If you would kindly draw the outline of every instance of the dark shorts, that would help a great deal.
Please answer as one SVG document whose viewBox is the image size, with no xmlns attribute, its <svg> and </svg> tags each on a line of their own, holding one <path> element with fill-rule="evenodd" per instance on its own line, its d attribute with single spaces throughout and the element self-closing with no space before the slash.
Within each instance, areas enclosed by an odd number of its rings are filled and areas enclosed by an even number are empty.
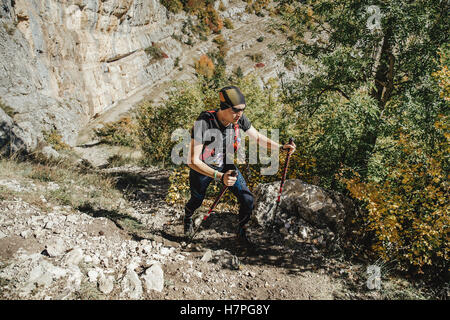
<svg viewBox="0 0 450 320">
<path fill-rule="evenodd" d="M 211 166 L 212 168 L 221 172 L 225 172 L 229 170 L 235 170 L 238 174 L 236 183 L 228 189 L 237 197 L 240 205 L 239 216 L 239 226 L 241 227 L 245 225 L 250 219 L 254 204 L 254 198 L 247 186 L 244 178 L 239 170 L 234 165 L 232 166 L 227 165 L 222 167 L 217 167 Z M 206 194 L 207 188 L 213 179 L 207 176 L 203 175 L 192 169 L 191 168 L 189 176 L 191 196 L 186 205 L 186 216 L 188 217 L 192 215 L 195 210 L 201 206 Z"/>
</svg>

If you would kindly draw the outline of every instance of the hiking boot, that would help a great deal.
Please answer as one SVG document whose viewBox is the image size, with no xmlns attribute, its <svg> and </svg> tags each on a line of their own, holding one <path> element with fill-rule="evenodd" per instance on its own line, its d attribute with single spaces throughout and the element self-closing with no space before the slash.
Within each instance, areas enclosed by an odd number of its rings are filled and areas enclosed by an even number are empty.
<svg viewBox="0 0 450 320">
<path fill-rule="evenodd" d="M 237 239 L 238 243 L 246 247 L 253 248 L 256 246 L 248 239 L 246 229 L 244 228 L 239 228 L 237 234 Z"/>
<path fill-rule="evenodd" d="M 190 217 L 186 218 L 186 216 L 183 221 L 184 221 L 184 232 L 185 236 L 190 237 L 194 234 L 194 226 L 193 219 Z"/>
</svg>

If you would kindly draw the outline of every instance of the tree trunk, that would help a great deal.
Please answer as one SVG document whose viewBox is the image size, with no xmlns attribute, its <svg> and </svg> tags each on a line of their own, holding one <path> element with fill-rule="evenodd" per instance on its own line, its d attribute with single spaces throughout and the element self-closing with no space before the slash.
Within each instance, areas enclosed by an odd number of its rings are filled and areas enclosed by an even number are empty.
<svg viewBox="0 0 450 320">
<path fill-rule="evenodd" d="M 391 26 L 394 21 L 388 21 L 388 25 L 383 40 L 381 50 L 380 59 L 377 63 L 377 69 L 375 73 L 375 86 L 370 95 L 378 102 L 378 106 L 380 113 L 385 109 L 386 104 L 389 100 L 392 94 L 394 87 L 393 81 L 394 75 L 395 57 L 392 52 L 393 48 L 393 31 Z M 361 138 L 356 157 L 357 157 L 357 165 L 359 170 L 363 177 L 367 176 L 368 170 L 368 164 L 373 152 L 379 133 L 378 126 L 373 130 L 367 129 Z M 381 125 L 382 120 L 381 117 L 378 121 L 379 125 Z"/>
</svg>

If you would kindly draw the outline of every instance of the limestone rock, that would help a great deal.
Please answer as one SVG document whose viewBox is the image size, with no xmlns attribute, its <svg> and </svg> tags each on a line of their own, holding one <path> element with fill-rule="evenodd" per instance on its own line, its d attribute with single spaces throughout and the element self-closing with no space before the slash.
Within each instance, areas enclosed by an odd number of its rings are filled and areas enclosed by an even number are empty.
<svg viewBox="0 0 450 320">
<path fill-rule="evenodd" d="M 46 246 L 46 250 L 49 256 L 52 257 L 56 257 L 60 256 L 65 253 L 66 248 L 64 242 L 64 240 L 60 238 L 55 238 L 51 240 L 50 241 Z"/>
<path fill-rule="evenodd" d="M 145 275 L 144 273 L 143 279 L 148 293 L 151 290 L 156 290 L 154 291 L 162 292 L 162 291 L 164 287 L 164 274 L 160 264 L 156 263 L 146 270 Z"/>
<path fill-rule="evenodd" d="M 53 282 L 53 281 L 65 276 L 66 276 L 67 272 L 66 270 L 55 266 L 49 262 L 41 258 L 35 263 L 33 268 L 29 274 L 29 277 L 23 287 L 23 293 L 27 294 L 37 286 L 49 287 Z"/>
<path fill-rule="evenodd" d="M 98 287 L 101 292 L 105 294 L 107 294 L 111 293 L 114 288 L 114 276 L 110 275 L 106 277 L 103 273 L 102 271 L 100 274 L 100 277 L 98 281 Z"/>
<path fill-rule="evenodd" d="M 279 207 L 276 211 L 275 203 L 278 195 L 279 187 L 279 182 L 259 185 L 255 193 L 255 217 L 258 223 L 263 226 L 271 225 L 278 216 L 278 218 L 285 216 L 286 218 L 283 225 L 289 229 L 293 224 L 288 222 L 290 218 L 300 218 L 318 228 L 328 228 L 335 233 L 342 234 L 345 232 L 345 223 L 347 219 L 355 213 L 355 208 L 351 200 L 344 196 L 334 191 L 328 191 L 316 186 L 308 184 L 298 179 L 287 180 L 283 188 L 283 193 Z M 307 235 L 306 230 L 302 229 L 298 231 L 304 236 Z"/>
<path fill-rule="evenodd" d="M 82 261 L 84 257 L 83 254 L 83 250 L 80 248 L 75 248 L 66 254 L 64 258 L 64 263 L 69 266 L 78 266 L 78 264 Z"/>
<path fill-rule="evenodd" d="M 212 258 L 212 252 L 211 250 L 207 250 L 201 259 L 201 261 L 205 262 L 209 262 Z"/>
<path fill-rule="evenodd" d="M 44 1 L 34 0 L 3 1 L 1 8 L 2 23 L 0 29 L 0 97 L 16 114 L 13 120 L 0 110 L 0 148 L 11 140 L 13 152 L 20 150 L 34 151 L 40 141 L 44 140 L 43 132 L 57 131 L 65 144 L 75 145 L 78 131 L 91 117 L 112 107 L 119 101 L 132 95 L 136 90 L 161 79 L 173 70 L 175 58 L 182 54 L 181 44 L 171 37 L 175 26 L 168 23 L 166 11 L 159 1 L 149 0 L 104 1 L 84 0 L 79 4 L 55 0 Z M 163 51 L 168 52 L 168 58 L 153 62 L 144 50 L 157 42 Z M 56 156 L 51 150 L 49 155 Z"/>
<path fill-rule="evenodd" d="M 140 279 L 135 271 L 129 269 L 126 273 L 123 279 L 121 284 L 122 286 L 122 293 L 121 295 L 129 298 L 132 299 L 136 300 L 141 298 L 143 293 L 142 284 Z"/>
</svg>

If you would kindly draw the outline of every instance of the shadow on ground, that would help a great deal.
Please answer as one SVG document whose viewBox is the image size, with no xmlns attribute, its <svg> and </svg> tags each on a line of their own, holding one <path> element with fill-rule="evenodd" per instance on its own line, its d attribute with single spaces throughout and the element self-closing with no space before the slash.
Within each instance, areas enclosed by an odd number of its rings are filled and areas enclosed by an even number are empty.
<svg viewBox="0 0 450 320">
<path fill-rule="evenodd" d="M 121 214 L 114 210 L 110 210 L 100 209 L 95 208 L 89 203 L 87 204 L 83 204 L 76 209 L 92 217 L 97 218 L 103 217 L 108 219 L 112 221 L 118 228 L 128 233 L 134 239 L 141 239 L 143 238 L 139 235 L 145 228 L 140 221 L 128 215 Z"/>
<path fill-rule="evenodd" d="M 236 240 L 236 234 L 238 219 L 237 213 L 226 211 L 219 211 L 210 215 L 208 219 L 202 222 L 200 229 L 192 242 L 193 247 L 200 246 L 205 250 L 226 250 L 238 257 L 241 262 L 248 265 L 281 267 L 293 273 L 314 270 L 321 268 L 324 258 L 322 254 L 312 256 L 310 246 L 300 242 L 287 244 L 282 236 L 276 232 L 269 232 L 256 225 L 252 225 L 250 238 L 256 245 L 254 249 L 249 249 L 238 244 Z M 169 178 L 170 172 L 166 170 L 149 171 L 144 169 L 140 169 L 132 172 L 125 170 L 116 171 L 107 173 L 116 180 L 116 187 L 132 200 L 147 204 L 154 208 L 164 204 L 170 185 Z M 103 216 L 109 218 L 121 228 L 130 233 L 135 240 L 154 239 L 155 235 L 164 239 L 166 243 L 179 244 L 189 242 L 183 233 L 182 219 L 167 224 L 160 230 L 151 230 L 152 234 L 141 232 L 143 227 L 139 221 L 128 216 L 121 215 L 116 212 L 107 212 L 90 208 L 79 209 L 93 216 Z M 196 216 L 203 216 L 208 208 L 204 205 L 196 211 Z M 132 228 L 123 228 L 123 219 L 128 219 L 128 224 L 132 223 Z"/>
<path fill-rule="evenodd" d="M 236 234 L 238 218 L 237 214 L 230 212 L 218 212 L 209 216 L 207 220 L 203 221 L 199 230 L 192 242 L 192 247 L 195 248 L 199 246 L 205 251 L 208 249 L 215 250 L 226 250 L 238 257 L 241 263 L 250 265 L 263 266 L 271 266 L 284 268 L 292 273 L 310 271 L 321 267 L 323 257 L 312 258 L 309 254 L 309 248 L 306 244 L 296 243 L 295 255 L 286 245 L 281 236 L 276 236 L 258 226 L 252 226 L 250 236 L 251 240 L 255 244 L 255 248 L 250 249 L 237 243 Z M 177 223 L 169 226 L 160 234 L 165 238 L 171 241 L 180 242 L 188 242 L 186 237 L 183 236 L 183 226 L 181 220 Z"/>
<path fill-rule="evenodd" d="M 116 188 L 134 200 L 149 201 L 164 202 L 168 192 L 170 184 L 169 179 L 169 172 L 165 170 L 151 171 L 142 170 L 131 172 L 127 171 L 122 171 L 112 172 L 108 174 L 116 180 Z"/>
</svg>

